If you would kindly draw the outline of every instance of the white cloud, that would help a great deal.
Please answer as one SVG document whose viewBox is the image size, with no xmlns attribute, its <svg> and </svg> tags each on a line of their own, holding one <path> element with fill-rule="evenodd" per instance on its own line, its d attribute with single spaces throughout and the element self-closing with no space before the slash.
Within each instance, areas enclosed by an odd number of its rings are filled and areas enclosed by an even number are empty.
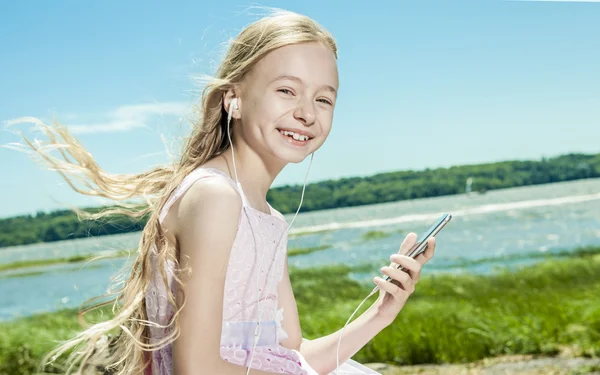
<svg viewBox="0 0 600 375">
<path fill-rule="evenodd" d="M 122 132 L 134 129 L 148 126 L 148 123 L 157 117 L 174 116 L 180 117 L 187 113 L 189 108 L 189 104 L 181 102 L 167 102 L 165 103 L 154 103 L 131 105 L 121 106 L 110 112 L 101 116 L 108 118 L 104 121 L 80 124 L 67 125 L 70 131 L 75 134 L 105 133 L 112 132 Z"/>
</svg>

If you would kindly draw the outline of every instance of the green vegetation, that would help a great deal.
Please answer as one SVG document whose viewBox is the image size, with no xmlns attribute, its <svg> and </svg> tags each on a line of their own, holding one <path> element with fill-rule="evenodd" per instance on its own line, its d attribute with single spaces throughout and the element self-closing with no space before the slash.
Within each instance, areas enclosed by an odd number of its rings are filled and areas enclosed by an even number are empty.
<svg viewBox="0 0 600 375">
<path fill-rule="evenodd" d="M 579 257 L 597 254 L 600 250 L 600 248 L 592 247 L 582 247 L 572 251 L 566 250 L 547 252 L 530 253 L 520 254 L 512 254 L 499 257 L 487 257 L 476 259 L 470 259 L 458 257 L 453 261 L 443 266 L 443 268 L 454 268 L 471 266 L 479 264 L 496 263 L 505 263 L 509 261 L 535 259 L 544 259 L 542 258 L 551 259 L 561 257 Z"/>
<path fill-rule="evenodd" d="M 140 219 L 134 219 L 124 215 L 113 215 L 96 221 L 86 220 L 79 220 L 75 212 L 68 210 L 60 210 L 49 213 L 39 211 L 35 216 L 29 215 L 0 219 L 0 247 L 12 246 L 43 242 L 50 242 L 62 240 L 126 233 L 142 230 L 148 217 Z M 85 212 L 96 213 L 107 207 L 97 207 L 93 208 L 86 208 Z"/>
<path fill-rule="evenodd" d="M 318 251 L 324 250 L 332 247 L 332 245 L 321 245 L 321 246 L 306 248 L 296 248 L 288 249 L 288 253 L 287 251 L 289 257 L 294 256 L 307 254 Z"/>
<path fill-rule="evenodd" d="M 574 375 L 594 374 L 600 372 L 600 365 L 586 365 L 581 368 L 576 370 L 573 374 Z"/>
<path fill-rule="evenodd" d="M 451 363 L 468 362 L 503 354 L 557 354 L 562 347 L 570 347 L 578 355 L 600 355 L 600 278 L 600 248 L 588 248 L 569 257 L 549 259 L 535 265 L 512 271 L 506 270 L 489 276 L 441 274 L 431 276 L 424 272 L 416 291 L 394 323 L 365 346 L 354 358 L 361 362 L 385 362 L 403 365 L 426 363 Z M 291 277 L 297 299 L 304 337 L 311 339 L 338 330 L 372 288 L 372 284 L 364 286 L 345 277 L 352 270 L 342 267 L 326 269 L 294 270 Z M 361 312 L 367 309 L 371 301 L 361 308 Z"/>
<path fill-rule="evenodd" d="M 366 241 L 375 240 L 388 237 L 392 235 L 392 234 L 387 232 L 376 230 L 372 230 L 367 232 L 366 232 L 362 235 L 362 239 Z"/>
<path fill-rule="evenodd" d="M 537 161 L 510 161 L 473 165 L 456 166 L 448 168 L 427 169 L 420 171 L 405 171 L 382 173 L 367 177 L 357 177 L 323 181 L 307 185 L 301 212 L 317 210 L 390 202 L 409 199 L 431 197 L 464 193 L 467 178 L 473 177 L 472 190 L 482 192 L 496 189 L 573 180 L 587 178 L 600 177 L 600 154 L 593 155 L 579 154 L 569 154 Z M 272 188 L 266 196 L 273 206 L 283 213 L 295 212 L 301 195 L 302 185 Z"/>
<path fill-rule="evenodd" d="M 0 323 L 0 363 L 0 375 L 31 375 L 36 374 L 37 367 L 42 357 L 46 354 L 61 341 L 73 337 L 80 327 L 77 321 L 77 311 L 66 309 L 53 313 L 46 313 L 18 319 L 8 323 Z M 107 317 L 111 313 L 109 307 L 104 307 L 86 315 L 86 321 L 102 321 L 101 316 Z M 55 368 L 47 368 L 46 372 L 58 374 L 63 373 Z"/>
<path fill-rule="evenodd" d="M 63 258 L 45 259 L 24 261 L 20 261 L 4 264 L 0 264 L 0 272 L 10 270 L 53 265 L 59 264 L 88 262 L 93 260 L 125 257 L 130 255 L 129 251 L 124 250 L 101 255 L 87 254 Z M 322 245 L 320 246 L 305 248 L 294 248 L 288 249 L 288 257 L 306 254 L 331 248 L 333 245 Z M 22 275 L 31 275 L 29 273 Z"/>
<path fill-rule="evenodd" d="M 302 236 L 312 235 L 325 233 L 328 232 L 335 231 L 331 229 L 324 229 L 322 230 L 313 231 L 301 232 L 291 232 L 288 234 L 288 238 L 290 239 L 295 238 Z"/>
<path fill-rule="evenodd" d="M 129 255 L 129 251 L 119 251 L 116 252 L 99 256 L 99 255 L 88 254 L 86 255 L 77 255 L 70 257 L 63 258 L 47 259 L 23 261 L 19 261 L 11 263 L 4 264 L 0 264 L 0 271 L 42 266 L 55 265 L 53 264 L 76 263 L 89 261 L 100 257 L 103 259 L 122 257 Z"/>
<path fill-rule="evenodd" d="M 511 161 L 474 165 L 457 166 L 448 168 L 427 169 L 420 171 L 404 171 L 383 173 L 367 177 L 357 177 L 323 181 L 307 185 L 301 212 L 388 202 L 411 199 L 464 193 L 466 178 L 473 177 L 472 190 L 482 192 L 495 189 L 600 177 L 600 155 L 568 154 L 539 161 Z M 39 212 L 34 216 L 28 215 L 0 220 L 0 247 L 19 245 L 33 243 L 138 231 L 143 228 L 146 218 L 136 220 L 125 216 L 113 216 L 102 222 L 79 221 L 73 212 L 65 210 L 48 213 Z M 295 212 L 301 195 L 302 185 L 289 186 L 271 188 L 267 195 L 268 201 L 283 214 Z M 91 208 L 86 211 L 97 211 L 101 208 Z"/>
<path fill-rule="evenodd" d="M 425 270 L 416 291 L 393 324 L 384 330 L 355 355 L 354 359 L 363 362 L 384 362 L 403 365 L 426 363 L 463 363 L 503 354 L 538 354 L 555 355 L 565 346 L 579 355 L 600 356 L 600 278 L 600 248 L 587 248 L 567 256 L 562 253 L 558 259 L 547 259 L 535 265 L 516 270 L 499 272 L 488 276 L 442 274 L 429 276 Z M 332 266 L 315 269 L 290 269 L 290 275 L 297 301 L 304 338 L 313 339 L 339 330 L 353 311 L 372 288 L 373 284 L 361 284 L 348 277 L 350 272 L 377 272 L 377 268 Z M 59 312 L 18 319 L 0 325 L 0 375 L 32 375 L 38 360 L 57 342 L 72 336 L 77 328 L 76 313 L 70 309 Z M 109 307 L 92 314 L 92 321 L 100 321 L 100 313 L 109 314 Z M 377 297 L 373 296 L 360 310 L 365 311 Z"/>
</svg>

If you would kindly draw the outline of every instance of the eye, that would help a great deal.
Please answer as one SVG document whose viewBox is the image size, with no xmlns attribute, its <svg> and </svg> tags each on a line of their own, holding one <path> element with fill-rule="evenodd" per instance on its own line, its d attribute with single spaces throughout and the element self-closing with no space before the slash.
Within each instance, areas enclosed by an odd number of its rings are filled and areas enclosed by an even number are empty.
<svg viewBox="0 0 600 375">
<path fill-rule="evenodd" d="M 329 105 L 333 105 L 332 102 L 328 99 L 321 98 L 321 99 L 316 100 L 322 103 L 324 103 Z"/>
<path fill-rule="evenodd" d="M 292 91 L 288 89 L 282 88 L 283 89 L 279 89 L 276 91 L 284 93 L 285 94 L 293 94 L 293 92 Z"/>
</svg>

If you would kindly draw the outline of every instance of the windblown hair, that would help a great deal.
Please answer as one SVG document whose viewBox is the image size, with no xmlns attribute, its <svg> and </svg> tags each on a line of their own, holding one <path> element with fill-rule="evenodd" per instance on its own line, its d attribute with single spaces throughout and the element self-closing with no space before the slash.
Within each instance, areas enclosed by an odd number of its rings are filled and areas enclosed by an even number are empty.
<svg viewBox="0 0 600 375">
<path fill-rule="evenodd" d="M 172 192 L 190 172 L 229 149 L 226 125 L 226 113 L 223 107 L 223 94 L 242 82 L 245 76 L 260 59 L 273 50 L 288 45 L 307 42 L 320 42 L 330 48 L 337 59 L 337 46 L 332 36 L 320 25 L 308 17 L 287 11 L 274 10 L 272 14 L 249 25 L 231 42 L 216 75 L 203 88 L 200 102 L 194 108 L 197 119 L 192 121 L 192 133 L 184 140 L 181 155 L 170 165 L 160 166 L 138 174 L 111 174 L 101 169 L 92 156 L 65 127 L 55 120 L 50 126 L 35 118 L 19 118 L 10 123 L 32 123 L 48 137 L 48 142 L 32 141 L 22 134 L 24 141 L 20 148 L 50 169 L 57 171 L 74 190 L 82 194 L 106 198 L 115 202 L 115 206 L 94 214 L 75 208 L 79 218 L 96 220 L 115 214 L 124 214 L 134 218 L 148 218 L 142 233 L 131 269 L 123 268 L 122 281 L 114 284 L 104 296 L 112 297 L 108 302 L 98 303 L 79 311 L 80 322 L 84 313 L 112 303 L 112 313 L 109 319 L 92 324 L 74 337 L 61 343 L 44 357 L 40 365 L 41 372 L 50 364 L 63 368 L 65 374 L 82 374 L 87 367 L 96 365 L 97 351 L 102 351 L 103 367 L 107 373 L 121 375 L 140 374 L 148 364 L 144 354 L 171 344 L 179 335 L 178 314 L 185 305 L 185 295 L 181 307 L 177 307 L 174 295 L 167 286 L 169 302 L 174 306 L 175 314 L 166 327 L 170 334 L 158 343 L 150 344 L 148 327 L 158 325 L 148 320 L 145 307 L 145 294 L 153 272 L 159 272 L 166 286 L 165 260 L 172 260 L 180 272 L 177 250 L 169 245 L 159 223 L 159 212 Z M 158 269 L 152 269 L 150 255 L 156 256 Z M 143 204 L 126 203 L 134 199 L 142 199 Z M 175 275 L 176 285 L 181 286 L 183 282 Z M 56 363 L 62 356 L 67 357 Z"/>
</svg>

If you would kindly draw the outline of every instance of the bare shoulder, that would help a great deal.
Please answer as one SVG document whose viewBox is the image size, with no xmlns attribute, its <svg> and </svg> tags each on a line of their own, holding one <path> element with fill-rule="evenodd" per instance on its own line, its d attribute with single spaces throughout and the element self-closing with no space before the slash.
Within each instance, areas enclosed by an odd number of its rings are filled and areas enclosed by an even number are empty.
<svg viewBox="0 0 600 375">
<path fill-rule="evenodd" d="M 237 191 L 229 182 L 217 177 L 218 178 L 203 178 L 193 183 L 189 189 L 179 202 L 179 206 L 176 211 L 182 216 L 193 215 L 200 209 L 207 206 L 216 206 L 223 207 L 223 209 L 240 208 L 242 204 L 241 198 Z"/>
<path fill-rule="evenodd" d="M 175 237 L 179 237 L 182 233 L 187 232 L 196 228 L 201 224 L 205 227 L 211 223 L 219 222 L 230 227 L 237 224 L 242 205 L 242 201 L 240 196 L 234 187 L 227 181 L 221 178 L 203 178 L 194 182 L 182 197 L 175 203 L 170 211 L 166 220 Z"/>
</svg>

